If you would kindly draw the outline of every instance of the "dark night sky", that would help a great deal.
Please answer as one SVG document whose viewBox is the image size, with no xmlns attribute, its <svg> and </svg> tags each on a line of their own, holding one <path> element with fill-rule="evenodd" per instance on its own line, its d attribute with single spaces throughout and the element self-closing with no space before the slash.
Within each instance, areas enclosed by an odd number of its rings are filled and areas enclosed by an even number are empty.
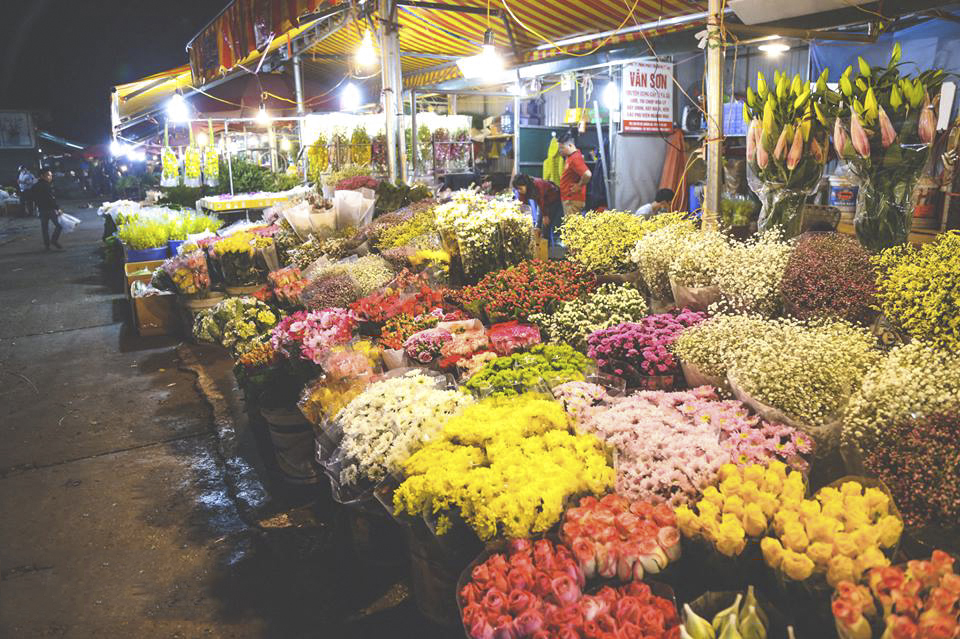
<svg viewBox="0 0 960 639">
<path fill-rule="evenodd" d="M 228 0 L 0 0 L 0 109 L 35 109 L 49 114 L 49 120 L 40 119 L 40 128 L 86 143 L 107 142 L 110 133 L 109 92 L 114 85 L 130 81 L 186 63 L 185 45 L 189 39 L 226 5 Z"/>
</svg>

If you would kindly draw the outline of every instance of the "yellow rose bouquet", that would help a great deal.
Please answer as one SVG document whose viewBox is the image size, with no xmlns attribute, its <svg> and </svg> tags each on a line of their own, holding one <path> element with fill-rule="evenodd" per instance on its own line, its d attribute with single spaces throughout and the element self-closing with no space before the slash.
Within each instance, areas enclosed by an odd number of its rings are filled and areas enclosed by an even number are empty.
<svg viewBox="0 0 960 639">
<path fill-rule="evenodd" d="M 750 541 L 757 544 L 768 531 L 777 512 L 784 508 L 792 508 L 802 502 L 805 495 L 806 485 L 802 473 L 788 468 L 783 462 L 773 461 L 766 465 L 752 464 L 741 468 L 733 464 L 726 464 L 719 469 L 719 485 L 706 487 L 702 498 L 691 508 L 683 504 L 676 511 L 677 522 L 682 534 L 687 538 L 704 540 L 718 552 L 727 557 L 741 556 Z"/>
<path fill-rule="evenodd" d="M 547 531 L 557 523 L 573 497 L 587 494 L 602 495 L 613 486 L 615 475 L 602 444 L 594 435 L 577 435 L 561 403 L 535 394 L 507 398 L 489 398 L 468 406 L 445 424 L 443 431 L 403 463 L 404 480 L 394 493 L 393 505 L 396 512 L 436 519 L 436 532 L 442 535 L 451 529 L 454 515 L 459 515 L 484 541 L 502 535 L 508 538 L 523 538 Z"/>
<path fill-rule="evenodd" d="M 886 487 L 880 482 L 864 478 L 843 478 L 817 492 L 814 498 L 783 504 L 773 518 L 774 535 L 761 540 L 761 547 L 766 563 L 789 580 L 800 581 L 823 577 L 831 587 L 842 581 L 858 582 L 870 568 L 890 565 L 889 558 L 896 550 L 903 528 L 903 523 Z"/>
</svg>

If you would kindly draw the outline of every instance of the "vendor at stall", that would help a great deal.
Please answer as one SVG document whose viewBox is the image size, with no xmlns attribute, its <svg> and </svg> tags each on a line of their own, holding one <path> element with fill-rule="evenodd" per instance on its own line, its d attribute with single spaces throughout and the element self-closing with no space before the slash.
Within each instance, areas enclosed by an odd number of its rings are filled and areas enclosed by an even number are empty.
<svg viewBox="0 0 960 639">
<path fill-rule="evenodd" d="M 518 199 L 525 204 L 535 202 L 540 217 L 536 222 L 543 238 L 548 240 L 549 246 L 554 244 L 553 232 L 560 224 L 563 214 L 563 208 L 560 189 L 556 184 L 547 180 L 536 178 L 523 174 L 519 174 L 514 177 L 512 184 Z"/>
<path fill-rule="evenodd" d="M 586 188 L 593 174 L 587 166 L 581 152 L 577 149 L 573 136 L 569 135 L 560 140 L 560 153 L 565 159 L 565 166 L 560 181 L 560 187 L 563 211 L 565 215 L 579 214 L 583 211 L 586 200 Z"/>
<path fill-rule="evenodd" d="M 653 202 L 643 205 L 637 210 L 636 214 L 646 216 L 653 215 L 671 210 L 672 205 L 675 195 L 674 190 L 663 188 L 665 189 L 659 189 Z"/>
</svg>

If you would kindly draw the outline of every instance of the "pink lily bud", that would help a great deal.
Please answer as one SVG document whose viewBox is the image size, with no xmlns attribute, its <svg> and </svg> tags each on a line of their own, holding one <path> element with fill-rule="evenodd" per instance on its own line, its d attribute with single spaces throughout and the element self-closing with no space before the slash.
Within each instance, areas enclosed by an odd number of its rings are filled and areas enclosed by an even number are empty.
<svg viewBox="0 0 960 639">
<path fill-rule="evenodd" d="M 756 161 L 756 145 L 757 147 L 755 136 L 758 129 L 758 121 L 754 118 L 750 123 L 746 137 L 746 158 L 748 163 L 752 163 Z"/>
<path fill-rule="evenodd" d="M 787 156 L 787 168 L 791 170 L 795 169 L 800 160 L 802 159 L 804 142 L 801 128 L 798 127 L 795 133 L 791 147 Z"/>
<path fill-rule="evenodd" d="M 868 136 L 859 119 L 855 110 L 851 109 L 851 137 L 854 148 L 861 157 L 866 158 L 870 158 L 870 144 Z"/>
<path fill-rule="evenodd" d="M 881 105 L 878 109 L 878 114 L 881 137 L 881 144 L 884 149 L 888 148 L 894 141 L 896 137 L 896 133 L 890 120 Z"/>
<path fill-rule="evenodd" d="M 816 137 L 812 137 L 810 143 L 810 152 L 814 159 L 818 164 L 822 164 L 826 161 L 825 153 L 823 149 L 820 145 Z"/>
<path fill-rule="evenodd" d="M 762 170 L 766 168 L 769 162 L 769 154 L 761 139 L 756 145 L 756 159 L 758 167 Z M 762 133 L 758 129 L 757 138 L 762 137 Z"/>
<path fill-rule="evenodd" d="M 787 137 L 788 132 L 786 127 L 781 133 L 776 144 L 773 154 L 774 159 L 778 160 L 782 160 L 787 149 L 788 140 Z"/>
<path fill-rule="evenodd" d="M 834 146 L 839 158 L 843 158 L 844 152 L 848 137 L 840 117 L 838 116 L 835 121 L 834 134 L 833 133 L 834 141 Z"/>
<path fill-rule="evenodd" d="M 922 142 L 926 144 L 932 143 L 934 138 L 936 127 L 936 122 L 932 107 L 924 107 L 921 112 L 918 125 L 918 134 Z"/>
</svg>

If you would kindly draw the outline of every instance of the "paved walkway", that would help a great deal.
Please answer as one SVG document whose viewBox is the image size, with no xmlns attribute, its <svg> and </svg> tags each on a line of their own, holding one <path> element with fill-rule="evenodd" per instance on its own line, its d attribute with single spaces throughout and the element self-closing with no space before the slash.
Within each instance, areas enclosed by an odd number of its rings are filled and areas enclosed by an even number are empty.
<svg viewBox="0 0 960 639">
<path fill-rule="evenodd" d="M 309 506 L 288 512 L 289 503 L 271 480 L 268 464 L 258 458 L 250 432 L 229 432 L 240 409 L 224 357 L 209 349 L 177 350 L 178 342 L 170 338 L 138 338 L 129 325 L 127 304 L 115 272 L 103 268 L 99 250 L 102 226 L 94 209 L 67 208 L 84 223 L 61 240 L 66 250 L 43 252 L 37 220 L 0 220 L 0 470 L 0 638 L 175 638 L 423 637 L 441 634 L 427 630 L 407 599 L 402 586 L 360 574 L 334 533 L 333 516 Z M 208 388 L 202 390 L 183 360 L 201 363 Z"/>
</svg>

